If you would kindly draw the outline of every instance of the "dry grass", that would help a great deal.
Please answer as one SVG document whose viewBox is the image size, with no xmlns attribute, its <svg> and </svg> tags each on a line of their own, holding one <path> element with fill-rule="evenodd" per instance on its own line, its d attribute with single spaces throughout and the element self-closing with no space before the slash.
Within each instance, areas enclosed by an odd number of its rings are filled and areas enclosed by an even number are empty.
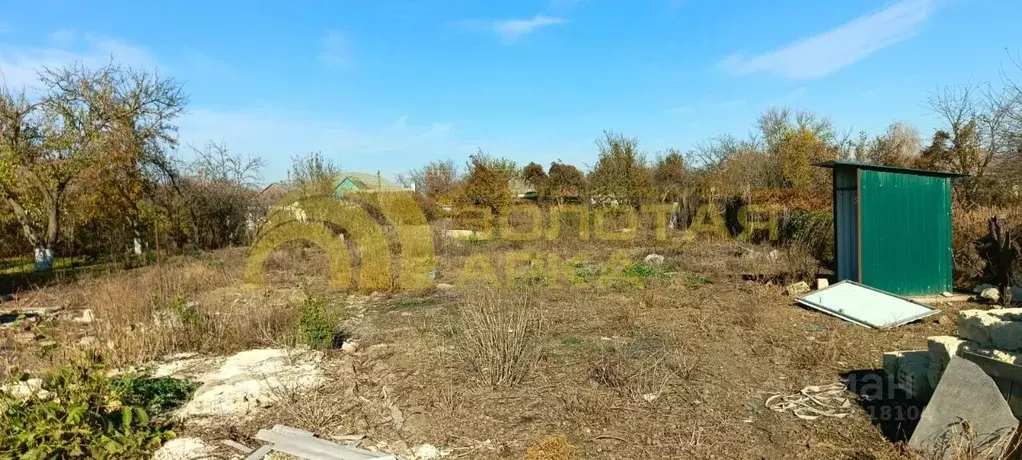
<svg viewBox="0 0 1022 460">
<path fill-rule="evenodd" d="M 569 442 L 566 437 L 558 435 L 559 436 L 550 436 L 542 439 L 528 448 L 525 458 L 525 460 L 569 460 L 576 458 L 577 448 Z"/>
<path fill-rule="evenodd" d="M 293 304 L 299 290 L 273 289 L 240 286 L 240 257 L 245 253 L 227 250 L 216 257 L 197 259 L 174 259 L 163 265 L 110 273 L 103 277 L 90 277 L 67 285 L 50 288 L 26 298 L 25 302 L 63 302 L 69 311 L 56 321 L 33 324 L 29 330 L 57 343 L 51 350 L 40 352 L 35 342 L 23 345 L 6 340 L 4 358 L 25 371 L 60 363 L 77 348 L 82 337 L 91 337 L 92 344 L 85 346 L 100 354 L 111 366 L 132 365 L 151 361 L 169 354 L 192 351 L 214 354 L 225 354 L 260 346 L 293 344 L 297 311 Z M 91 310 L 96 320 L 89 324 L 79 324 L 67 319 L 86 309 Z"/>
<path fill-rule="evenodd" d="M 1019 446 L 1017 441 L 1013 442 L 1015 436 L 1015 432 L 1007 432 L 993 435 L 988 439 L 980 439 L 978 435 L 967 420 L 960 420 L 959 422 L 949 426 L 938 441 L 934 443 L 932 451 L 923 453 L 921 457 L 928 460 L 997 460 L 1014 458 Z"/>
<path fill-rule="evenodd" d="M 470 300 L 462 306 L 460 319 L 454 329 L 460 332 L 454 336 L 458 358 L 473 370 L 481 381 L 492 386 L 519 384 L 528 376 L 539 358 L 540 349 L 536 339 L 541 327 L 541 319 L 532 305 L 528 295 L 503 291 L 495 291 L 482 289 L 470 296 Z"/>
</svg>

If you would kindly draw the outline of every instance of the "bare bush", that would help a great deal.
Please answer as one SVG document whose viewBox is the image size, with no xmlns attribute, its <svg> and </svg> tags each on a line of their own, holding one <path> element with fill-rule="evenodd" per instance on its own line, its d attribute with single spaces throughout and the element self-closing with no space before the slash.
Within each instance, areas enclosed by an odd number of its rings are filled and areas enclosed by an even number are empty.
<svg viewBox="0 0 1022 460">
<path fill-rule="evenodd" d="M 541 324 L 541 320 L 527 295 L 483 290 L 472 296 L 470 301 L 462 306 L 460 324 L 455 328 L 462 332 L 456 336 L 456 349 L 459 359 L 473 369 L 482 381 L 492 386 L 515 385 L 526 378 L 538 360 L 540 350 L 536 340 Z"/>
</svg>

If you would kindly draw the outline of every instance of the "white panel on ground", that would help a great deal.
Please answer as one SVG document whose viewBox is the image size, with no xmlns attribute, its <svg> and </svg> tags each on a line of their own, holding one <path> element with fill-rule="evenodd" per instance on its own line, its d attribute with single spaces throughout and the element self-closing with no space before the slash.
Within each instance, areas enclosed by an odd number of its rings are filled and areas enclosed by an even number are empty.
<svg viewBox="0 0 1022 460">
<path fill-rule="evenodd" d="M 850 281 L 842 281 L 826 288 L 808 294 L 798 299 L 798 303 L 824 312 L 862 326 L 880 329 L 895 327 L 933 315 L 940 311 L 922 304 Z"/>
</svg>

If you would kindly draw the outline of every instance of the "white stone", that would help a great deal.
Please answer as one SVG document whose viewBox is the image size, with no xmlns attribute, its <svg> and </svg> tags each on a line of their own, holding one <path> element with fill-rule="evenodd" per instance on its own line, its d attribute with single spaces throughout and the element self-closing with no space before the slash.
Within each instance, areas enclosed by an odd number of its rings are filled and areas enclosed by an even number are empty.
<svg viewBox="0 0 1022 460">
<path fill-rule="evenodd" d="M 468 239 L 476 236 L 476 232 L 474 230 L 464 229 L 454 229 L 446 231 L 446 237 L 453 239 Z"/>
<path fill-rule="evenodd" d="M 431 444 L 424 444 L 419 446 L 415 449 L 414 454 L 416 460 L 431 460 L 439 458 L 443 456 L 437 447 Z"/>
<path fill-rule="evenodd" d="M 71 320 L 77 323 L 86 324 L 94 323 L 95 318 L 93 310 L 89 309 L 82 310 L 80 315 Z"/>
<path fill-rule="evenodd" d="M 979 298 L 992 302 L 998 302 L 1000 299 L 1000 291 L 996 288 L 993 287 L 982 290 L 979 294 Z"/>
<path fill-rule="evenodd" d="M 436 286 L 437 290 L 443 291 L 447 291 L 452 289 L 456 286 L 446 283 L 438 283 Z"/>
<path fill-rule="evenodd" d="M 964 310 L 959 313 L 958 328 L 958 336 L 976 342 L 981 346 L 1009 351 L 1022 351 L 1022 308 L 1009 308 L 988 311 L 984 310 Z"/>
<path fill-rule="evenodd" d="M 787 286 L 786 289 L 787 294 L 792 297 L 797 297 L 809 293 L 811 290 L 810 286 L 805 281 L 801 281 Z"/>
<path fill-rule="evenodd" d="M 32 378 L 24 381 L 20 381 L 0 387 L 1 391 L 15 398 L 22 399 L 28 398 L 34 395 L 40 399 L 49 399 L 51 393 L 43 388 L 43 381 L 38 378 Z"/>
<path fill-rule="evenodd" d="M 664 256 L 654 253 L 647 255 L 644 259 L 644 263 L 654 266 L 659 266 L 663 264 L 665 260 Z"/>
<path fill-rule="evenodd" d="M 152 460 L 191 460 L 211 458 L 211 449 L 200 439 L 192 437 L 184 437 L 170 440 L 161 446 L 152 456 Z"/>
<path fill-rule="evenodd" d="M 350 341 L 344 341 L 341 347 L 342 351 L 350 353 L 354 353 L 358 351 L 359 347 L 359 343 Z"/>
<path fill-rule="evenodd" d="M 304 350 L 261 349 L 242 352 L 223 360 L 216 366 L 217 360 L 194 359 L 176 367 L 164 365 L 156 370 L 155 375 L 172 375 L 194 371 L 196 366 L 215 369 L 209 372 L 192 377 L 203 383 L 189 402 L 178 411 L 177 415 L 182 418 L 225 416 L 244 416 L 259 408 L 273 405 L 283 396 L 310 390 L 322 384 L 324 377 L 319 365 L 323 358 L 322 352 Z"/>
<path fill-rule="evenodd" d="M 95 345 L 99 343 L 99 341 L 96 337 L 92 336 L 85 336 L 78 341 L 78 345 L 82 347 L 90 347 Z"/>
<path fill-rule="evenodd" d="M 818 278 L 816 281 L 816 288 L 817 290 L 824 289 L 828 287 L 829 287 L 829 280 L 826 278 Z"/>
<path fill-rule="evenodd" d="M 980 284 L 975 287 L 973 291 L 975 294 L 979 294 L 988 289 L 992 288 L 996 288 L 995 286 L 988 284 Z"/>
</svg>

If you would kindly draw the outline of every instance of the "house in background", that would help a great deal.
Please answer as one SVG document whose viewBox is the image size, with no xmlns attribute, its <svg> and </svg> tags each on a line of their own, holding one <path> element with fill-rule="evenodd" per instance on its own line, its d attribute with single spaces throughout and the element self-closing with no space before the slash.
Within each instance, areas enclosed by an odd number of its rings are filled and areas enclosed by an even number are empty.
<svg viewBox="0 0 1022 460">
<path fill-rule="evenodd" d="M 381 192 L 408 191 L 410 190 L 383 178 L 379 172 L 374 174 L 355 172 L 342 172 L 338 184 L 335 188 L 335 196 L 342 199 L 344 192 Z"/>
<path fill-rule="evenodd" d="M 538 195 L 534 187 L 528 182 L 520 178 L 513 178 L 508 181 L 508 185 L 515 198 L 524 199 L 536 199 Z"/>
</svg>

